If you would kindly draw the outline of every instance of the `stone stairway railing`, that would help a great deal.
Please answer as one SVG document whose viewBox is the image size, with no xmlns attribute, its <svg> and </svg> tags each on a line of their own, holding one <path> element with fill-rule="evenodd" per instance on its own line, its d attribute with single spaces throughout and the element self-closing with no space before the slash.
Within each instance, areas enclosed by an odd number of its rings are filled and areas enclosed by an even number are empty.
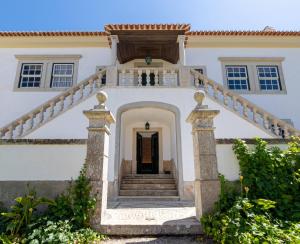
<svg viewBox="0 0 300 244">
<path fill-rule="evenodd" d="M 227 89 L 221 85 L 214 81 L 208 78 L 197 71 L 192 69 L 191 72 L 193 76 L 195 86 L 205 90 L 206 93 L 214 100 L 225 107 L 234 112 L 243 118 L 272 135 L 277 137 L 288 138 L 293 135 L 298 136 L 300 135 L 300 131 L 296 129 L 288 123 L 280 119 L 266 111 L 239 95 Z"/>
<path fill-rule="evenodd" d="M 40 127 L 44 124 L 55 118 L 64 112 L 68 110 L 79 103 L 83 101 L 92 95 L 100 89 L 103 75 L 107 72 L 105 70 L 101 70 L 79 83 L 75 86 L 70 88 L 57 96 L 44 103 L 28 113 L 22 116 L 0 129 L 0 139 L 16 139 L 21 138 L 27 135 Z"/>
</svg>

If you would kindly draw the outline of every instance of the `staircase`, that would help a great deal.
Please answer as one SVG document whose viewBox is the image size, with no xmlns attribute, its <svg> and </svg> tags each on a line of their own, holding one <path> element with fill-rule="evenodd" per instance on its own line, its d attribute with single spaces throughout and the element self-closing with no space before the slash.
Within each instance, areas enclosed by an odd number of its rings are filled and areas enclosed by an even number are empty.
<svg viewBox="0 0 300 244">
<path fill-rule="evenodd" d="M 146 198 L 169 199 L 179 200 L 178 193 L 177 188 L 175 180 L 173 176 L 169 174 L 134 174 L 125 176 L 122 180 L 119 194 L 121 198 L 139 198 L 139 199 L 143 198 L 148 199 Z"/>
</svg>

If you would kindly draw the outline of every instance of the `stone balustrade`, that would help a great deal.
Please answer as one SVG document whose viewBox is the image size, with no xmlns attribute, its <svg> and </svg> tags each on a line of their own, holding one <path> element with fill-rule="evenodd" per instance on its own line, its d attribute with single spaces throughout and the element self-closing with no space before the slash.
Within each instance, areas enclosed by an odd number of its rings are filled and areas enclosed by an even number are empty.
<svg viewBox="0 0 300 244">
<path fill-rule="evenodd" d="M 179 72 L 178 68 L 164 68 L 146 67 L 144 68 L 123 68 L 119 69 L 119 85 L 122 86 L 177 86 L 178 84 L 178 72 Z"/>
<path fill-rule="evenodd" d="M 216 82 L 210 79 L 203 75 L 199 72 L 195 70 L 191 69 L 191 72 L 195 86 L 202 89 L 213 99 L 220 104 L 229 109 L 248 121 L 272 135 L 284 138 L 288 138 L 293 135 L 298 136 L 300 135 L 300 132 L 288 123 L 278 118 L 259 107 L 236 93 L 232 92 Z"/>
<path fill-rule="evenodd" d="M 26 114 L 22 116 L 0 129 L 0 139 L 16 139 L 21 138 L 40 127 L 41 126 L 77 104 L 81 102 L 97 92 L 102 85 L 102 78 L 105 74 L 105 70 L 96 73 L 79 83 L 75 86 L 70 88 L 57 96 L 53 98 Z"/>
</svg>

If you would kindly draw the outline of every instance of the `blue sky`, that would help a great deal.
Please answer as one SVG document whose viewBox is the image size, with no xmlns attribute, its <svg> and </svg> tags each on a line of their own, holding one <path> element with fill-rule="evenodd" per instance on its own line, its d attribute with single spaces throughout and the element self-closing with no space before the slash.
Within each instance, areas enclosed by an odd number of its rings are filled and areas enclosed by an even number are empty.
<svg viewBox="0 0 300 244">
<path fill-rule="evenodd" d="M 103 26 L 108 23 L 190 23 L 193 30 L 234 30 L 232 29 L 260 30 L 267 25 L 271 26 L 279 30 L 300 30 L 300 0 L 69 0 L 68 0 L 0 0 L 0 31 L 30 31 L 77 30 L 81 31 L 86 30 L 103 30 Z"/>
</svg>

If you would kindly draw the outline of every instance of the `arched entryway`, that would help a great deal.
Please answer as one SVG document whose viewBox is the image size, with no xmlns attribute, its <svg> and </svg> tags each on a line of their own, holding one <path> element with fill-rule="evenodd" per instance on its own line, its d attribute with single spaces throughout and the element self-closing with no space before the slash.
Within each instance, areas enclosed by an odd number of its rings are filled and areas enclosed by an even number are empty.
<svg viewBox="0 0 300 244">
<path fill-rule="evenodd" d="M 119 195 L 119 189 L 121 180 L 124 176 L 141 174 L 142 176 L 146 174 L 157 174 L 161 175 L 172 174 L 176 180 L 179 197 L 183 196 L 183 184 L 181 152 L 180 119 L 180 114 L 178 108 L 173 105 L 165 103 L 148 101 L 144 102 L 137 102 L 124 105 L 119 108 L 117 114 L 116 139 L 116 150 L 114 170 L 115 174 L 115 184 L 117 195 Z"/>
</svg>

